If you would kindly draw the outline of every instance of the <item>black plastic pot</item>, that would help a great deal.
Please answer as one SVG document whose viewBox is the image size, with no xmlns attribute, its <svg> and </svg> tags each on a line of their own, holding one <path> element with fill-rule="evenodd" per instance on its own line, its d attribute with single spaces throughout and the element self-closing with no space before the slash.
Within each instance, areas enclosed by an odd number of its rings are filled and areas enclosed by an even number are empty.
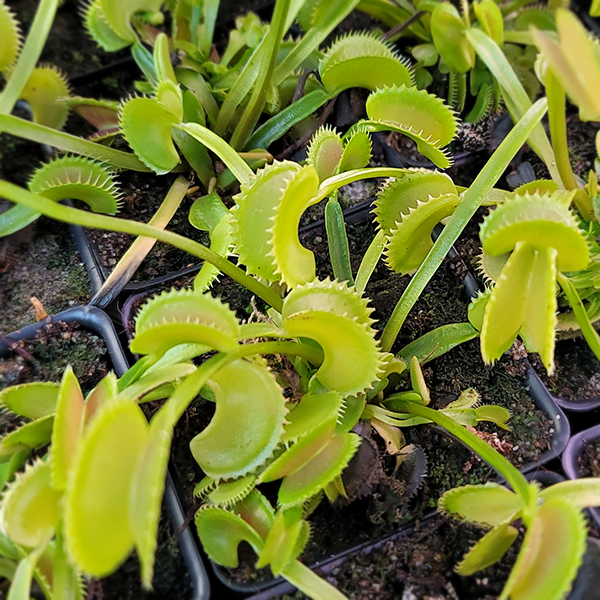
<svg viewBox="0 0 600 600">
<path fill-rule="evenodd" d="M 83 306 L 69 309 L 49 318 L 19 330 L 4 337 L 0 342 L 0 358 L 8 356 L 12 352 L 11 344 L 20 340 L 30 340 L 35 339 L 37 333 L 51 322 L 77 323 L 83 328 L 103 338 L 106 344 L 111 363 L 117 375 L 121 376 L 129 367 L 116 333 L 113 323 L 106 313 L 95 307 Z M 164 498 L 164 502 L 171 520 L 174 531 L 178 532 L 185 527 L 179 538 L 179 544 L 182 555 L 190 574 L 193 590 L 192 600 L 208 600 L 210 596 L 210 586 L 207 574 L 199 554 L 197 545 L 192 537 L 192 533 L 186 525 L 185 515 L 169 473 L 167 477 Z"/>
<path fill-rule="evenodd" d="M 410 525 L 375 542 L 367 542 L 359 545 L 329 559 L 317 563 L 312 569 L 321 577 L 326 577 L 334 569 L 345 563 L 349 557 L 358 553 L 368 554 L 390 542 L 412 535 L 415 530 L 415 525 Z M 246 600 L 266 600 L 286 594 L 292 594 L 297 590 L 294 586 L 286 581 L 282 581 L 251 596 Z M 526 477 L 530 481 L 535 480 L 545 487 L 565 480 L 561 475 L 550 471 L 544 471 L 537 474 L 531 474 Z M 422 519 L 420 523 L 425 524 L 435 518 L 438 513 L 432 512 Z"/>
<path fill-rule="evenodd" d="M 569 441 L 564 451 L 562 458 L 562 463 L 564 471 L 568 478 L 573 480 L 581 478 L 579 462 L 587 443 L 594 442 L 600 439 L 600 424 L 574 435 Z M 590 515 L 597 527 L 600 528 L 600 508 L 593 507 L 588 509 Z"/>
</svg>

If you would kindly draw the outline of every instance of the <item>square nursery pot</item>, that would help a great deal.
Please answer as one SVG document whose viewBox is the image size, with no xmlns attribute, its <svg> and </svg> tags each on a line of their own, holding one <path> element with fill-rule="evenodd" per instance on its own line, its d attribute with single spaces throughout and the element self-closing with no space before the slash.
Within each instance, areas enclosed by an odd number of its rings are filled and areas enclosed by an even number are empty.
<svg viewBox="0 0 600 600">
<path fill-rule="evenodd" d="M 102 338 L 106 345 L 110 361 L 115 372 L 120 378 L 129 366 L 113 324 L 111 320 L 105 312 L 96 307 L 88 306 L 79 306 L 62 312 L 31 325 L 23 328 L 0 339 L 0 358 L 8 357 L 13 351 L 13 344 L 22 340 L 32 340 L 36 338 L 37 333 L 50 323 L 63 322 L 69 324 L 78 324 L 81 328 Z M 170 473 L 168 474 L 165 488 L 164 501 L 174 532 L 182 531 L 178 543 L 182 555 L 189 572 L 193 589 L 192 600 L 208 600 L 210 596 L 210 584 L 195 541 L 190 530 L 186 525 L 186 516 L 176 492 Z"/>
<path fill-rule="evenodd" d="M 587 444 L 596 442 L 600 442 L 600 425 L 596 425 L 573 436 L 569 441 L 564 451 L 562 458 L 562 463 L 564 471 L 568 478 L 572 480 L 578 479 L 584 477 L 581 473 L 581 464 Z M 596 527 L 600 530 L 600 507 L 592 507 L 587 509 Z"/>
</svg>

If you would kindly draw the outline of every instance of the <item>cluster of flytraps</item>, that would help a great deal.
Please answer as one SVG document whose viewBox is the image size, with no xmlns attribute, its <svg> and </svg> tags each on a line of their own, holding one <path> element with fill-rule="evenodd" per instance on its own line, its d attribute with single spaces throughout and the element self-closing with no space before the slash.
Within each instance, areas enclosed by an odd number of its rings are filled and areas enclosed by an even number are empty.
<svg viewBox="0 0 600 600">
<path fill-rule="evenodd" d="M 463 7 L 462 15 L 451 5 L 437 2 L 403 3 L 369 0 L 358 7 L 417 39 L 414 68 L 375 34 L 348 34 L 321 53 L 318 47 L 359 1 L 277 0 L 270 25 L 251 15 L 239 19 L 222 57 L 211 51 L 218 1 L 170 1 L 171 37 L 156 28 L 163 22 L 160 0 L 92 0 L 85 9 L 85 27 L 106 51 L 129 47 L 146 78 L 136 84 L 140 94 L 117 103 L 69 96 L 69 86 L 56 70 L 36 67 L 58 0 L 43 0 L 22 49 L 18 25 L 4 4 L 0 2 L 0 68 L 8 81 L 0 97 L 0 130 L 71 152 L 39 168 L 27 190 L 0 181 L 0 194 L 17 205 L 0 216 L 0 234 L 13 233 L 43 214 L 64 221 L 125 232 L 170 243 L 206 261 L 190 290 L 165 292 L 148 302 L 138 314 L 131 350 L 143 356 L 123 377 L 108 376 L 85 398 L 70 368 L 60 384 L 34 383 L 5 389 L 0 395 L 3 408 L 23 418 L 22 426 L 0 439 L 3 486 L 0 545 L 2 575 L 12 579 L 9 600 L 27 600 L 34 578 L 48 599 L 83 598 L 84 576 L 102 577 L 114 571 L 135 547 L 140 560 L 144 585 L 151 586 L 159 515 L 173 431 L 183 412 L 199 394 L 217 407 L 211 422 L 190 443 L 191 452 L 206 475 L 194 492 L 205 500 L 195 522 L 208 556 L 220 564 L 235 567 L 239 542 L 246 541 L 256 550 L 258 567 L 268 566 L 317 600 L 344 597 L 298 561 L 310 534 L 308 519 L 318 502 L 345 494 L 342 474 L 362 440 L 353 430 L 359 419 L 368 419 L 393 454 L 403 450 L 402 428 L 435 421 L 467 444 L 504 476 L 514 491 L 493 483 L 448 491 L 440 501 L 440 510 L 490 529 L 457 568 L 469 575 L 499 560 L 518 537 L 513 522 L 519 518 L 528 531 L 501 598 L 530 600 L 562 598 L 571 586 L 584 552 L 586 531 L 581 508 L 600 504 L 600 480 L 560 483 L 542 491 L 466 427 L 485 419 L 505 428 L 510 415 L 500 407 L 480 404 L 471 390 L 440 411 L 431 409 L 420 365 L 479 334 L 484 361 L 493 362 L 520 336 L 551 372 L 556 328 L 579 328 L 599 357 L 600 341 L 591 323 L 600 317 L 597 270 L 598 200 L 595 171 L 585 185 L 572 173 L 566 144 L 565 91 L 578 106 L 584 119 L 600 119 L 600 67 L 597 47 L 571 13 L 561 8 L 521 10 L 522 1 L 499 7 L 490 0 Z M 434 64 L 450 77 L 450 101 L 462 112 L 468 83 L 476 101 L 467 118 L 480 118 L 502 99 L 517 125 L 467 190 L 439 171 L 366 167 L 371 159 L 370 131 L 397 131 L 414 139 L 420 152 L 442 170 L 452 163 L 445 149 L 458 130 L 455 112 L 426 90 Z M 405 318 L 464 226 L 481 204 L 497 205 L 481 226 L 482 269 L 491 286 L 469 308 L 470 323 L 446 324 L 392 355 L 391 350 Z M 166 173 L 191 169 L 209 193 L 196 201 L 189 216 L 193 225 L 210 233 L 210 248 L 164 229 L 187 191 L 188 181 L 179 176 L 150 224 L 121 220 L 60 205 L 62 198 L 82 199 L 96 213 L 115 214 L 121 200 L 113 177 L 116 168 Z M 314 133 L 305 162 L 273 161 L 267 147 L 342 91 L 354 86 L 369 89 L 366 116 L 342 136 L 325 126 Z M 374 203 L 378 231 L 356 274 L 352 272 L 337 190 L 345 184 L 371 177 L 390 177 Z M 364 290 L 382 255 L 392 271 L 414 275 L 378 341 Z M 304 210 L 325 199 L 333 279 L 317 280 L 314 255 L 300 244 L 297 227 Z M 245 286 L 271 306 L 268 323 L 245 323 L 207 289 L 221 271 Z M 553 179 L 531 182 L 511 193 L 492 188 L 525 140 L 546 163 Z M 264 358 L 273 354 L 287 355 L 298 372 L 305 395 L 295 404 L 287 400 Z M 99 295 L 109 298 L 149 249 L 146 239 L 137 239 Z M 60 132 L 70 109 L 97 127 L 92 141 Z M 32 106 L 33 123 L 10 115 L 18 98 Z M 148 424 L 138 403 L 159 399 L 165 402 Z M 241 183 L 232 208 L 225 207 L 216 191 Z M 534 63 L 548 98 L 532 104 Z M 260 492 L 260 484 L 280 480 L 275 506 Z M 123 136 L 134 153 L 113 149 L 106 142 Z M 297 40 L 284 38 L 295 19 L 306 33 Z M 397 375 L 409 371 L 411 390 L 396 390 Z M 538 122 L 549 110 L 551 143 Z M 430 231 L 443 220 L 446 227 L 434 245 Z M 18 472 L 35 450 L 38 458 Z M 226 169 L 214 170 L 214 155 Z"/>
</svg>

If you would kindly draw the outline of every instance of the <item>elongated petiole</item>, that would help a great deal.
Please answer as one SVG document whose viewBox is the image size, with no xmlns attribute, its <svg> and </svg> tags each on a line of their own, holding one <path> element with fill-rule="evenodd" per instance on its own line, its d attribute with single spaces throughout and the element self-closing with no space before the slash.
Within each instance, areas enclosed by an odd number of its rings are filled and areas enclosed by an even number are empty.
<svg viewBox="0 0 600 600">
<path fill-rule="evenodd" d="M 341 174 L 330 177 L 322 182 L 315 198 L 315 203 L 324 199 L 343 186 L 360 180 L 372 178 L 385 177 L 397 177 L 411 172 L 407 169 L 403 169 L 390 167 L 374 167 L 368 168 L 351 170 Z"/>
<path fill-rule="evenodd" d="M 106 162 L 115 167 L 130 170 L 146 172 L 152 171 L 133 154 L 121 151 L 62 132 L 10 115 L 0 114 L 0 132 L 17 136 L 35 142 L 48 145 L 57 148 L 62 151 L 83 155 Z"/>
<path fill-rule="evenodd" d="M 316 365 L 320 364 L 324 358 L 322 352 L 318 349 L 299 342 L 283 341 L 275 341 L 241 345 L 236 351 L 228 353 L 220 353 L 208 359 L 179 386 L 160 411 L 168 411 L 167 420 L 173 428 L 190 403 L 198 394 L 201 388 L 206 382 L 211 377 L 219 370 L 235 360 L 248 356 L 271 354 L 286 354 L 301 357 Z"/>
<path fill-rule="evenodd" d="M 249 183 L 254 174 L 252 170 L 238 153 L 225 141 L 219 136 L 202 125 L 195 123 L 183 123 L 174 127 L 186 132 L 213 152 L 221 159 L 240 183 L 245 184 Z"/>
<path fill-rule="evenodd" d="M 8 81 L 0 96 L 0 114 L 7 114 L 11 112 L 38 61 L 53 23 L 59 0 L 41 0 L 36 13 L 25 43 L 14 68 L 10 74 Z"/>
<path fill-rule="evenodd" d="M 575 287 L 568 277 L 561 273 L 558 273 L 558 281 L 573 311 L 575 317 L 583 335 L 590 348 L 600 361 L 600 336 L 592 324 L 581 299 Z"/>
<path fill-rule="evenodd" d="M 426 418 L 439 425 L 467 445 L 485 461 L 504 477 L 515 493 L 522 497 L 526 507 L 529 503 L 530 491 L 528 482 L 516 467 L 512 465 L 509 461 L 486 442 L 465 427 L 459 424 L 451 418 L 438 411 L 414 402 L 403 400 L 396 400 L 395 405 L 399 407 L 400 411 L 416 416 Z"/>
<path fill-rule="evenodd" d="M 569 190 L 578 190 L 574 198 L 574 202 L 582 216 L 588 221 L 593 220 L 593 211 L 589 197 L 584 191 L 580 189 L 571 166 L 569 154 L 566 118 L 566 95 L 564 89 L 559 80 L 550 68 L 546 72 L 545 86 L 548 102 L 548 116 L 552 145 L 556 160 L 557 168 L 565 188 Z"/>
<path fill-rule="evenodd" d="M 374 271 L 383 253 L 386 241 L 386 237 L 383 230 L 379 230 L 373 239 L 369 247 L 363 257 L 357 274 L 355 284 L 356 289 L 360 294 L 364 291 L 372 274 Z"/>
<path fill-rule="evenodd" d="M 345 596 L 324 579 L 320 577 L 310 569 L 297 560 L 293 560 L 290 564 L 286 566 L 281 575 L 287 580 L 309 597 L 315 600 L 347 600 Z"/>
<path fill-rule="evenodd" d="M 409 312 L 455 242 L 486 196 L 498 180 L 512 159 L 529 137 L 547 110 L 547 100 L 544 98 L 537 101 L 518 122 L 494 153 L 465 194 L 461 202 L 438 238 L 433 247 L 409 283 L 385 327 L 381 341 L 382 351 L 390 351 Z"/>
<path fill-rule="evenodd" d="M 174 246 L 214 265 L 220 270 L 261 298 L 269 305 L 280 313 L 284 302 L 278 294 L 249 275 L 222 256 L 217 254 L 201 244 L 173 232 L 158 229 L 150 225 L 128 220 L 91 213 L 62 205 L 5 181 L 0 181 L 0 196 L 16 204 L 22 204 L 53 219 L 87 227 L 117 231 L 137 236 L 151 237 Z"/>
<path fill-rule="evenodd" d="M 522 118 L 531 106 L 531 101 L 513 69 L 502 51 L 494 41 L 482 31 L 477 29 L 469 29 L 466 34 L 469 41 L 473 46 L 477 54 L 498 81 L 500 85 L 507 109 L 515 123 Z M 557 167 L 553 149 L 541 124 L 532 131 L 528 142 L 530 146 L 546 164 L 552 178 L 560 186 L 562 183 Z"/>
<path fill-rule="evenodd" d="M 264 108 L 267 96 L 267 91 L 271 88 L 273 75 L 281 41 L 285 33 L 284 29 L 290 7 L 290 0 L 277 0 L 275 6 L 272 18 L 266 38 L 266 45 L 261 54 L 261 60 L 255 84 L 249 101 L 235 129 L 230 141 L 231 145 L 237 149 L 242 149 L 250 137 Z"/>
<path fill-rule="evenodd" d="M 107 306 L 125 286 L 156 243 L 156 238 L 138 237 L 121 258 L 109 276 L 95 296 L 91 299 L 90 304 L 101 307 Z M 188 179 L 180 176 L 173 184 L 166 197 L 148 224 L 159 229 L 164 229 L 168 224 L 181 204 L 189 185 Z"/>
</svg>

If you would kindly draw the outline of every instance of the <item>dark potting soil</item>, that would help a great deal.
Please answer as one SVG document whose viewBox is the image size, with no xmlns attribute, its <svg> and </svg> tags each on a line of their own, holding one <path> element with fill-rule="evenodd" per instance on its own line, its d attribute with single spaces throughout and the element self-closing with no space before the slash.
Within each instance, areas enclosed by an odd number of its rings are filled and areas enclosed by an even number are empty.
<svg viewBox="0 0 600 600">
<path fill-rule="evenodd" d="M 578 461 L 581 477 L 600 477 L 600 440 L 595 440 L 590 442 L 585 445 L 584 450 Z"/>
<path fill-rule="evenodd" d="M 76 324 L 69 324 L 62 322 L 55 323 L 49 322 L 40 329 L 35 339 L 16 342 L 13 353 L 5 358 L 0 358 L 0 389 L 10 386 L 28 382 L 41 381 L 59 382 L 67 366 L 71 366 L 80 383 L 84 393 L 91 391 L 100 380 L 110 370 L 105 342 L 98 336 L 81 328 Z"/>
<path fill-rule="evenodd" d="M 548 375 L 537 355 L 531 355 L 530 360 L 537 373 L 552 394 L 571 402 L 579 402 L 593 400 L 600 397 L 600 363 L 582 336 L 577 338 L 557 341 L 555 349 L 555 371 L 552 377 Z"/>
<path fill-rule="evenodd" d="M 31 296 L 38 298 L 48 314 L 54 314 L 75 305 L 85 304 L 90 299 L 91 289 L 86 272 L 66 224 L 41 217 L 26 228 L 0 240 L 0 335 L 5 335 L 35 321 L 35 311 L 30 301 Z M 33 171 L 44 158 L 40 146 L 12 136 L 0 134 L 0 178 L 25 187 Z M 0 212 L 9 209 L 9 204 L 0 199 Z M 25 116 L 22 111 L 16 109 L 15 114 Z"/>
<path fill-rule="evenodd" d="M 416 526 L 413 534 L 391 541 L 385 542 L 379 547 L 368 552 L 360 552 L 351 556 L 340 566 L 334 568 L 324 577 L 350 600 L 371 600 L 375 598 L 383 600 L 417 600 L 429 598 L 437 600 L 492 600 L 498 598 L 516 558 L 522 535 L 500 562 L 469 577 L 460 577 L 453 570 L 473 544 L 481 538 L 485 531 L 470 525 L 455 522 L 440 516 Z M 298 600 L 306 598 L 300 591 L 291 596 L 283 596 L 285 600 Z"/>
<path fill-rule="evenodd" d="M 124 172 L 119 179 L 120 186 L 123 191 L 123 203 L 117 216 L 141 222 L 149 222 L 165 198 L 171 185 L 175 180 L 174 175 L 158 178 L 153 174 L 134 172 Z M 143 281 L 199 263 L 193 256 L 170 245 L 157 242 L 134 275 L 133 281 Z M 96 229 L 86 229 L 86 235 L 91 242 L 102 267 L 108 271 L 112 270 L 136 237 L 127 234 Z M 188 219 L 189 210 L 194 201 L 201 193 L 199 192 L 190 196 L 186 196 L 167 228 L 196 241 L 208 244 L 208 236 L 191 225 Z"/>
<path fill-rule="evenodd" d="M 130 556 L 124 564 L 113 574 L 101 580 L 93 580 L 89 583 L 87 600 L 185 600 L 192 597 L 192 585 L 189 572 L 182 558 L 177 542 L 176 534 L 172 529 L 171 523 L 163 509 L 160 518 L 153 584 L 153 590 L 149 591 L 143 590 L 139 581 L 140 567 L 139 561 L 135 555 Z"/>
</svg>

